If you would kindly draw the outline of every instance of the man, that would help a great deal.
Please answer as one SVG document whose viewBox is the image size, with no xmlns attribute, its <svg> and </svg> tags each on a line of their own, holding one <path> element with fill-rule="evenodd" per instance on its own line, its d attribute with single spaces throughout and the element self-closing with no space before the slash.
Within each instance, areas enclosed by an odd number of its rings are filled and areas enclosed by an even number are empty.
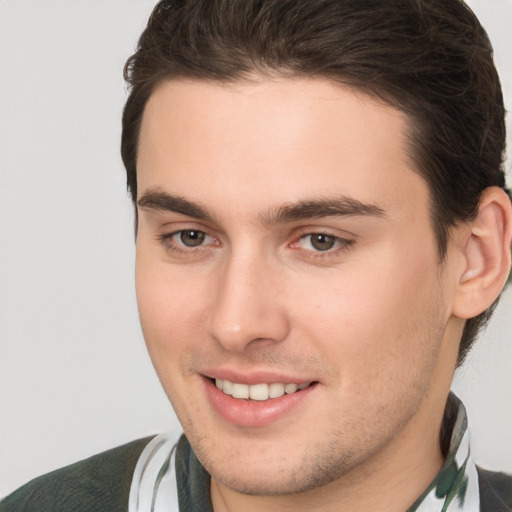
<svg viewBox="0 0 512 512">
<path fill-rule="evenodd" d="M 503 100 L 488 38 L 471 12 L 460 1 L 234 0 L 159 2 L 125 70 L 131 90 L 123 116 L 122 152 L 137 218 L 136 284 L 141 322 L 151 358 L 185 432 L 178 444 L 164 436 L 138 441 L 33 481 L 3 501 L 2 510 L 262 510 L 511 510 L 512 478 L 478 469 L 472 461 L 464 406 L 449 390 L 454 370 L 463 361 L 479 330 L 487 321 L 509 274 L 512 214 L 502 166 L 505 136 Z"/>
</svg>

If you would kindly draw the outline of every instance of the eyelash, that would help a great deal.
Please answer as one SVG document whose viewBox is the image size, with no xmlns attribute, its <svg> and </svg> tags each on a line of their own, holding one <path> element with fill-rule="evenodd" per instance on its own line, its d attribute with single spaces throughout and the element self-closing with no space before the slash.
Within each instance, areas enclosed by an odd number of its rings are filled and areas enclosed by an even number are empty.
<svg viewBox="0 0 512 512">
<path fill-rule="evenodd" d="M 308 237 L 319 236 L 323 235 L 332 239 L 335 247 L 324 251 L 303 249 L 309 258 L 322 259 L 336 256 L 346 251 L 354 244 L 355 240 L 343 238 L 323 231 L 301 233 L 289 246 L 299 248 L 300 242 Z M 193 229 L 183 229 L 168 233 L 161 234 L 158 238 L 166 250 L 168 250 L 182 255 L 193 254 L 207 250 L 208 245 L 202 244 L 195 247 L 187 246 L 185 244 L 179 245 L 172 242 L 174 237 L 184 233 L 193 232 L 200 233 L 213 240 L 216 240 L 204 231 Z M 213 245 L 220 245 L 218 242 Z"/>
<path fill-rule="evenodd" d="M 162 234 L 158 237 L 165 249 L 182 254 L 191 254 L 206 250 L 206 246 L 202 244 L 196 247 L 191 247 L 184 245 L 176 245 L 173 241 L 174 237 L 183 233 L 192 232 L 200 233 L 205 235 L 206 237 L 215 239 L 209 235 L 205 232 L 197 229 L 182 229 L 170 233 L 166 233 Z"/>
<path fill-rule="evenodd" d="M 351 239 L 348 239 L 334 235 L 328 232 L 318 231 L 302 233 L 296 241 L 291 244 L 293 246 L 298 246 L 302 240 L 304 240 L 309 237 L 318 236 L 324 236 L 333 240 L 334 247 L 323 251 L 319 250 L 304 250 L 308 253 L 308 257 L 317 259 L 335 257 L 346 251 L 354 244 L 355 240 Z M 312 241 L 308 242 L 312 245 Z"/>
</svg>

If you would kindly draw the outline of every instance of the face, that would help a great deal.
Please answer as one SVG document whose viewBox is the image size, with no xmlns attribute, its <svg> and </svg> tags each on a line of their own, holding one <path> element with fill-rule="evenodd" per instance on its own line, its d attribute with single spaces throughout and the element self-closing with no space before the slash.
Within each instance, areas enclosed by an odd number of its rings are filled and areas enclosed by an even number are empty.
<svg viewBox="0 0 512 512">
<path fill-rule="evenodd" d="M 154 366 L 196 454 L 216 482 L 243 493 L 280 494 L 302 491 L 365 471 L 384 459 L 389 467 L 399 457 L 424 456 L 423 445 L 436 446 L 442 412 L 456 357 L 450 308 L 452 294 L 450 260 L 441 267 L 429 218 L 429 189 L 407 158 L 407 122 L 399 112 L 366 96 L 321 79 L 263 80 L 229 85 L 194 81 L 172 81 L 161 84 L 149 99 L 142 122 L 138 162 L 138 224 L 136 278 L 137 294 L 143 331 Z"/>
</svg>

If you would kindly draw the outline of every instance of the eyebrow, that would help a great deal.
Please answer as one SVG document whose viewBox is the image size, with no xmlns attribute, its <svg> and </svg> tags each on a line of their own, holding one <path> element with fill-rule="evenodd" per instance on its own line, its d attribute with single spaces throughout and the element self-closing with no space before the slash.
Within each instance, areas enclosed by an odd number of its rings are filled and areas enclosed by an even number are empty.
<svg viewBox="0 0 512 512">
<path fill-rule="evenodd" d="M 296 221 L 333 216 L 359 216 L 383 218 L 387 216 L 384 210 L 376 204 L 364 203 L 354 198 L 343 196 L 332 197 L 300 201 L 295 203 L 288 203 L 260 215 L 259 220 L 263 225 L 273 225 Z M 202 220 L 215 221 L 215 215 L 205 207 L 182 197 L 169 194 L 158 189 L 150 189 L 143 194 L 137 203 L 142 210 L 169 211 Z"/>
<path fill-rule="evenodd" d="M 333 216 L 368 216 L 382 218 L 387 216 L 384 210 L 376 204 L 364 203 L 354 198 L 343 196 L 339 196 L 332 198 L 318 199 L 301 201 L 284 205 L 263 215 L 260 220 L 265 224 L 271 225 L 288 222 Z"/>
<path fill-rule="evenodd" d="M 209 212 L 207 208 L 179 196 L 175 196 L 156 189 L 150 189 L 142 195 L 136 204 L 142 209 L 160 211 L 168 211 L 182 214 L 186 216 L 192 217 L 203 220 L 214 221 L 214 215 Z"/>
</svg>

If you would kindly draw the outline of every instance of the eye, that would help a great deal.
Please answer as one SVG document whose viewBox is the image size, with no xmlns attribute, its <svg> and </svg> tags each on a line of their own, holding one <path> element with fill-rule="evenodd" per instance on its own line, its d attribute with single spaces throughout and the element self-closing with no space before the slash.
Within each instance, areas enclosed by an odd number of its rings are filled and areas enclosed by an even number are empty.
<svg viewBox="0 0 512 512">
<path fill-rule="evenodd" d="M 331 235 L 326 234 L 322 233 L 313 233 L 302 236 L 299 241 L 299 246 L 304 249 L 306 249 L 324 252 L 332 249 L 336 246 L 339 239 Z"/>
<path fill-rule="evenodd" d="M 321 233 L 314 233 L 301 238 L 302 241 L 307 245 L 309 245 L 318 251 L 326 251 L 332 249 L 336 244 L 336 237 Z"/>
<path fill-rule="evenodd" d="M 195 229 L 182 229 L 171 233 L 160 235 L 159 238 L 166 249 L 178 252 L 184 253 L 205 248 L 209 245 L 217 245 L 215 238 L 214 238 L 203 231 Z"/>
<path fill-rule="evenodd" d="M 296 243 L 296 247 L 309 251 L 317 253 L 334 253 L 347 248 L 353 243 L 353 241 L 329 234 L 325 233 L 309 233 L 302 235 Z"/>
<path fill-rule="evenodd" d="M 183 230 L 174 234 L 175 238 L 177 236 L 182 244 L 187 247 L 197 247 L 203 244 L 207 237 L 207 236 L 204 232 L 196 230 Z"/>
</svg>

